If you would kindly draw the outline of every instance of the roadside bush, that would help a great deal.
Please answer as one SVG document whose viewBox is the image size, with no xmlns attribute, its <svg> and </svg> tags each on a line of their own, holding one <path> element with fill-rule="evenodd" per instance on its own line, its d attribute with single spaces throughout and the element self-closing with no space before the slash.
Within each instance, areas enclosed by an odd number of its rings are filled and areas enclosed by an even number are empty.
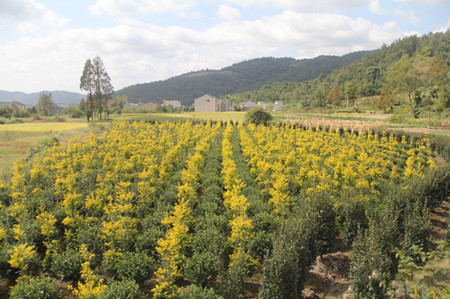
<svg viewBox="0 0 450 299">
<path fill-rule="evenodd" d="M 16 299 L 44 299 L 48 298 L 51 299 L 58 298 L 62 298 L 58 291 L 58 288 L 56 287 L 54 279 L 47 277 L 31 277 L 25 276 L 18 279 L 16 286 L 13 287 L 11 291 L 11 298 Z"/>
<path fill-rule="evenodd" d="M 144 298 L 143 293 L 139 289 L 139 285 L 133 280 L 125 280 L 121 281 L 115 281 L 108 285 L 104 292 L 99 296 L 99 299 L 137 299 Z"/>
<path fill-rule="evenodd" d="M 269 123 L 272 119 L 273 118 L 271 114 L 260 107 L 254 107 L 248 111 L 245 118 L 247 123 L 252 123 L 258 125 L 262 124 L 265 125 Z"/>
</svg>

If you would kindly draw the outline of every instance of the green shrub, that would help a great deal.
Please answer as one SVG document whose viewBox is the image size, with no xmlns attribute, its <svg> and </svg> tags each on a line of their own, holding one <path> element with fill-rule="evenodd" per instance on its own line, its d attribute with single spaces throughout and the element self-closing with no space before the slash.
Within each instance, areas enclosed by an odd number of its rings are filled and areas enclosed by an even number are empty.
<svg viewBox="0 0 450 299">
<path fill-rule="evenodd" d="M 290 221 L 282 225 L 273 244 L 273 255 L 265 260 L 263 271 L 263 279 L 260 294 L 260 298 L 297 298 L 303 288 L 312 258 L 311 257 L 313 253 L 307 244 L 308 235 L 302 231 L 302 223 L 297 223 Z"/>
<path fill-rule="evenodd" d="M 363 230 L 367 229 L 368 225 L 368 220 L 366 214 L 366 205 L 363 201 L 357 200 L 353 200 L 349 198 L 343 200 L 341 206 L 339 206 L 338 211 L 340 229 L 344 235 L 345 242 L 349 245 L 352 245 L 358 234 Z"/>
<path fill-rule="evenodd" d="M 411 201 L 415 201 L 419 200 L 422 204 L 422 206 L 426 206 L 430 208 L 435 208 L 450 195 L 450 163 L 448 163 L 437 167 L 428 172 L 424 178 L 420 177 L 416 177 L 412 179 L 407 188 L 405 197 Z"/>
<path fill-rule="evenodd" d="M 197 285 L 205 286 L 210 280 L 214 279 L 217 274 L 216 261 L 216 257 L 212 253 L 208 252 L 204 252 L 202 253 L 197 253 L 192 256 L 192 258 L 187 261 L 185 269 L 185 274 L 191 281 Z"/>
<path fill-rule="evenodd" d="M 143 283 L 147 279 L 151 277 L 156 268 L 154 259 L 150 256 L 144 253 L 139 253 L 125 252 L 121 257 L 117 264 L 117 273 L 120 279 L 132 279 L 139 283 Z"/>
<path fill-rule="evenodd" d="M 315 235 L 310 237 L 314 238 L 310 242 L 311 246 L 314 246 L 314 251 L 316 255 L 322 255 L 328 252 L 333 244 L 337 234 L 336 227 L 336 216 L 334 208 L 329 196 L 324 193 L 313 197 L 305 203 L 308 222 L 313 225 L 313 231 Z"/>
<path fill-rule="evenodd" d="M 431 148 L 439 154 L 448 162 L 450 162 L 450 136 L 440 135 L 436 135 L 430 137 Z"/>
<path fill-rule="evenodd" d="M 157 244 L 158 239 L 162 238 L 164 236 L 164 232 L 158 227 L 154 226 L 147 230 L 146 230 L 137 237 L 135 245 L 136 251 L 148 254 L 153 256 L 156 257 L 156 252 L 155 248 Z"/>
<path fill-rule="evenodd" d="M 143 293 L 139 289 L 139 285 L 133 280 L 125 280 L 121 281 L 115 281 L 108 285 L 104 292 L 99 296 L 99 299 L 135 299 L 144 298 Z"/>
<path fill-rule="evenodd" d="M 196 285 L 191 285 L 181 290 L 179 295 L 179 299 L 189 299 L 193 298 L 198 299 L 219 299 L 223 298 L 215 293 L 213 289 L 207 288 L 203 288 Z"/>
<path fill-rule="evenodd" d="M 247 123 L 252 123 L 258 125 L 262 124 L 265 125 L 269 123 L 272 119 L 273 118 L 271 114 L 260 107 L 254 107 L 248 111 L 245 118 Z"/>
<path fill-rule="evenodd" d="M 67 281 L 74 281 L 78 280 L 80 274 L 81 266 L 83 260 L 79 252 L 74 250 L 69 249 L 65 252 L 60 254 L 54 254 L 53 259 L 51 265 L 51 269 L 56 276 L 61 279 Z"/>
<path fill-rule="evenodd" d="M 29 160 L 34 156 L 41 153 L 47 148 L 59 144 L 59 142 L 58 138 L 54 137 L 48 137 L 41 139 L 35 147 L 28 150 L 26 154 L 26 159 Z"/>
<path fill-rule="evenodd" d="M 397 231 L 397 226 L 398 216 L 395 216 L 396 210 L 391 213 L 387 213 L 378 219 L 374 219 L 370 222 L 368 230 L 364 233 L 358 236 L 353 245 L 352 261 L 350 267 L 350 276 L 352 288 L 357 298 L 381 298 L 385 296 L 389 283 L 393 278 L 397 270 L 397 262 L 392 250 L 398 242 Z"/>
<path fill-rule="evenodd" d="M 263 260 L 264 256 L 272 254 L 273 246 L 272 241 L 273 237 L 273 233 L 268 233 L 264 231 L 257 231 L 254 236 L 250 241 L 249 247 L 251 252 L 258 256 Z"/>
<path fill-rule="evenodd" d="M 411 187 L 419 193 L 411 192 L 412 189 L 391 189 L 383 201 L 383 205 L 371 218 L 368 229 L 357 238 L 353 245 L 353 252 L 350 273 L 352 288 L 356 296 L 362 298 L 380 298 L 385 296 L 390 283 L 394 278 L 398 268 L 398 260 L 393 251 L 395 247 L 402 248 L 406 254 L 418 259 L 410 249 L 414 246 L 425 247 L 429 234 L 429 226 L 427 214 L 426 197 L 423 186 Z"/>
<path fill-rule="evenodd" d="M 55 283 L 54 279 L 47 277 L 30 277 L 26 276 L 18 279 L 17 285 L 13 287 L 11 291 L 11 298 L 24 299 L 43 299 L 47 298 L 51 299 L 56 298 L 61 298 Z"/>
</svg>

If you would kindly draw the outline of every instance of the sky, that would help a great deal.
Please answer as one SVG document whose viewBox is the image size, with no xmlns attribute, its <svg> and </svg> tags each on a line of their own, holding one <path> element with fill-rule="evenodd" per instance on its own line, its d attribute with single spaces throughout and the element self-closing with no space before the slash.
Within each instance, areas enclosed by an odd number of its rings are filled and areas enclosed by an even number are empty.
<svg viewBox="0 0 450 299">
<path fill-rule="evenodd" d="M 83 0 L 70 1 L 52 0 L 0 0 L 0 90 L 30 92 L 58 90 L 80 92 L 80 77 L 86 60 L 99 56 L 103 61 L 115 91 L 134 84 L 164 80 L 184 73 L 206 69 L 219 69 L 246 60 L 262 57 L 276 57 L 311 58 L 321 55 L 343 55 L 355 51 L 376 49 L 406 36 L 426 34 L 430 32 L 446 31 L 450 25 L 450 0 L 227 0 L 223 1 L 207 0 Z"/>
</svg>

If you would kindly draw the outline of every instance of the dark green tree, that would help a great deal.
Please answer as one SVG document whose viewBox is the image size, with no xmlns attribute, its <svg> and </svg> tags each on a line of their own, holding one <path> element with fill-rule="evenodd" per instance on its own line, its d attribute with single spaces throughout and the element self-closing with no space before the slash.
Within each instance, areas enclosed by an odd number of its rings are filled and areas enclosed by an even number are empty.
<svg viewBox="0 0 450 299">
<path fill-rule="evenodd" d="M 127 96 L 123 95 L 119 96 L 117 96 L 112 98 L 109 105 L 108 104 L 110 113 L 112 113 L 121 114 L 122 110 L 127 102 L 128 102 L 128 100 Z"/>
<path fill-rule="evenodd" d="M 420 86 L 421 80 L 421 71 L 414 67 L 412 59 L 407 56 L 409 55 L 403 55 L 402 58 L 390 66 L 387 72 L 387 81 L 393 86 L 394 90 L 398 93 L 403 93 L 407 95 L 411 109 L 412 116 L 417 119 L 417 112 L 413 98 L 415 90 Z"/>
<path fill-rule="evenodd" d="M 350 81 L 346 81 L 344 87 L 345 98 L 347 101 L 347 107 L 348 109 L 350 103 L 353 107 L 354 105 L 356 97 L 357 99 L 356 91 L 356 87 L 354 83 Z"/>
<path fill-rule="evenodd" d="M 271 114 L 260 107 L 255 107 L 253 108 L 247 112 L 246 117 L 246 121 L 249 123 L 253 123 L 257 125 L 262 124 L 267 125 L 272 119 L 273 118 Z"/>
<path fill-rule="evenodd" d="M 344 99 L 344 96 L 338 82 L 336 81 L 333 88 L 328 95 L 328 100 L 335 108 L 340 106 L 341 101 Z"/>
<path fill-rule="evenodd" d="M 377 108 L 381 109 L 385 112 L 389 111 L 393 104 L 393 100 L 394 96 L 392 85 L 389 83 L 385 85 L 384 85 L 382 89 L 380 97 L 377 103 Z"/>
<path fill-rule="evenodd" d="M 111 84 L 111 80 L 108 74 L 105 69 L 102 59 L 98 56 L 94 58 L 93 63 L 93 80 L 95 93 L 94 94 L 94 99 L 96 111 L 98 112 L 99 119 L 102 119 L 102 114 L 103 112 L 107 113 L 108 110 L 108 102 L 111 98 L 113 92 L 113 88 Z M 108 118 L 106 113 L 105 118 Z"/>
<path fill-rule="evenodd" d="M 113 88 L 111 84 L 111 80 L 105 69 L 102 59 L 98 56 L 91 61 L 90 58 L 86 61 L 80 81 L 80 89 L 87 91 L 88 95 L 87 96 L 86 114 L 89 122 L 90 118 L 94 119 L 95 114 L 101 120 L 103 112 L 107 113 L 108 109 L 108 102 L 111 98 L 113 92 Z"/>
<path fill-rule="evenodd" d="M 37 109 L 39 114 L 47 116 L 52 114 L 53 112 L 53 108 L 54 102 L 53 104 L 52 94 L 50 93 L 43 92 L 42 94 L 41 92 L 38 102 Z"/>
<path fill-rule="evenodd" d="M 370 96 L 376 95 L 380 93 L 381 85 L 381 80 L 380 82 L 381 75 L 380 68 L 375 66 L 372 66 L 366 69 L 366 80 L 365 87 L 364 91 L 365 95 Z"/>
</svg>

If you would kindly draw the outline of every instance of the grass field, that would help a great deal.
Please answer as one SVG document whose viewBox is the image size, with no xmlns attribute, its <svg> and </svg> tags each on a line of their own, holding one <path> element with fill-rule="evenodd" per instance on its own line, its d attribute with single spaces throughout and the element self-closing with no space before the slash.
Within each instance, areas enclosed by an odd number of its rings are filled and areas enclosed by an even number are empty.
<svg viewBox="0 0 450 299">
<path fill-rule="evenodd" d="M 0 126 L 0 132 L 28 132 L 43 133 L 58 132 L 74 130 L 79 129 L 83 129 L 88 127 L 88 123 L 84 122 L 36 122 L 38 123 L 28 122 L 30 123 L 25 123 L 5 124 Z"/>
<path fill-rule="evenodd" d="M 29 149 L 36 146 L 40 140 L 50 137 L 56 137 L 61 142 L 65 142 L 71 137 L 82 134 L 86 134 L 90 129 L 88 123 L 72 122 L 47 122 L 43 123 L 26 123 L 6 124 L 0 126 L 0 180 L 8 181 L 11 175 L 12 170 L 12 166 L 18 159 L 23 158 Z"/>
</svg>

